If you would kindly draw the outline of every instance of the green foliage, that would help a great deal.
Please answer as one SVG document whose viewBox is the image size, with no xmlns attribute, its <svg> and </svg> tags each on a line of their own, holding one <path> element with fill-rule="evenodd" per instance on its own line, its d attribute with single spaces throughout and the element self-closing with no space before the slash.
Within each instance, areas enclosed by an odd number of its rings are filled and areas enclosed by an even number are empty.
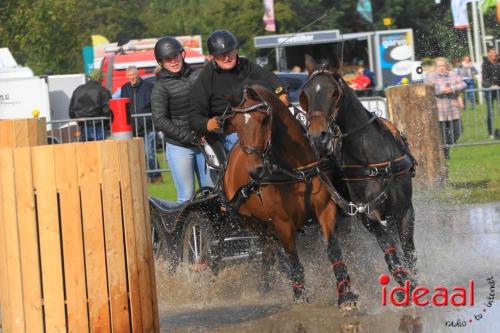
<svg viewBox="0 0 500 333">
<path fill-rule="evenodd" d="M 262 0 L 235 1 L 231 0 L 88 0 L 84 1 L 70 0 L 2 0 L 0 4 L 0 47 L 9 47 L 19 63 L 30 66 L 39 74 L 48 69 L 58 73 L 81 72 L 81 47 L 89 45 L 91 34 L 100 34 L 115 42 L 118 36 L 133 38 L 159 37 L 165 35 L 201 34 L 204 40 L 215 29 L 225 28 L 233 31 L 242 43 L 241 52 L 252 59 L 257 53 L 253 46 L 253 37 L 266 34 L 261 23 L 263 12 Z M 306 31 L 333 29 L 340 29 L 343 33 L 388 29 L 382 25 L 383 17 L 391 17 L 393 21 L 392 29 L 413 28 L 416 41 L 416 58 L 442 56 L 452 59 L 468 53 L 465 32 L 453 30 L 449 1 L 443 1 L 441 5 L 436 5 L 433 1 L 409 0 L 372 0 L 374 24 L 367 22 L 356 11 L 357 1 L 325 0 L 275 0 L 275 12 L 279 33 L 294 33 L 325 13 L 326 17 L 306 29 Z M 495 21 L 495 13 L 493 7 L 484 14 L 487 33 L 500 38 L 500 31 Z"/>
</svg>

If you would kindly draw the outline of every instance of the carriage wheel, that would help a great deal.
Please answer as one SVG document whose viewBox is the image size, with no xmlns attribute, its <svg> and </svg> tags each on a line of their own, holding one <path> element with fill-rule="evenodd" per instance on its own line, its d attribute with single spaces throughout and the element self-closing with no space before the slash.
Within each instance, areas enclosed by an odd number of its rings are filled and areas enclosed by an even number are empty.
<svg viewBox="0 0 500 333">
<path fill-rule="evenodd" d="M 158 212 L 156 207 L 150 205 L 151 224 L 152 246 L 154 259 L 162 259 L 167 261 L 169 271 L 173 272 L 178 264 L 179 262 L 179 254 L 173 238 L 175 237 L 168 233 L 163 223 L 162 219 L 162 215 Z"/>
<path fill-rule="evenodd" d="M 199 273 L 209 267 L 214 273 L 218 272 L 219 264 L 214 252 L 214 231 L 211 220 L 204 214 L 199 212 L 190 212 L 186 218 L 186 222 L 183 230 L 182 239 L 182 262 L 190 266 L 191 270 Z"/>
</svg>

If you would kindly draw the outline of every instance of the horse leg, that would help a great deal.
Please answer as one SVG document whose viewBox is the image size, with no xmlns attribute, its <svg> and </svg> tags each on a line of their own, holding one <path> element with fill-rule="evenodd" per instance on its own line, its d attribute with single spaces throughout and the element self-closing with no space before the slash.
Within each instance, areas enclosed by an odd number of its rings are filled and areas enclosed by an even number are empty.
<svg viewBox="0 0 500 333">
<path fill-rule="evenodd" d="M 308 299 L 305 288 L 305 282 L 304 269 L 299 259 L 295 242 L 295 237 L 296 231 L 292 224 L 284 222 L 280 223 L 275 223 L 275 230 L 288 258 L 289 264 L 289 268 L 288 277 L 292 284 L 293 294 L 293 299 L 294 303 L 308 303 Z"/>
<path fill-rule="evenodd" d="M 261 293 L 268 293 L 271 289 L 270 282 L 271 284 L 271 275 L 270 271 L 272 266 L 275 261 L 275 257 L 278 253 L 277 244 L 276 240 L 269 234 L 267 233 L 261 236 L 262 244 L 262 248 L 261 279 L 258 288 Z"/>
<path fill-rule="evenodd" d="M 336 230 L 331 233 L 331 236 L 328 240 L 328 246 L 327 251 L 328 257 L 331 263 L 336 280 L 338 299 L 338 305 L 341 311 L 347 311 L 357 309 L 357 303 L 358 295 L 352 292 L 351 287 L 351 280 L 346 266 L 342 259 L 342 255 L 338 240 L 338 232 Z"/>
<path fill-rule="evenodd" d="M 411 204 L 409 208 L 402 217 L 399 222 L 398 230 L 399 236 L 400 241 L 403 252 L 403 257 L 402 259 L 405 266 L 414 276 L 416 273 L 416 263 L 417 259 L 414 241 L 414 228 L 415 214 L 413 205 Z"/>
<path fill-rule="evenodd" d="M 391 235 L 388 231 L 384 229 L 381 223 L 374 223 L 373 228 L 373 232 L 376 237 L 377 241 L 385 256 L 385 259 L 391 274 L 398 283 L 402 286 L 404 286 L 406 280 L 410 281 L 410 291 L 411 293 L 416 286 L 410 276 L 409 272 L 403 268 L 398 256 L 394 241 Z M 398 294 L 398 298 L 402 296 L 401 294 Z"/>
</svg>

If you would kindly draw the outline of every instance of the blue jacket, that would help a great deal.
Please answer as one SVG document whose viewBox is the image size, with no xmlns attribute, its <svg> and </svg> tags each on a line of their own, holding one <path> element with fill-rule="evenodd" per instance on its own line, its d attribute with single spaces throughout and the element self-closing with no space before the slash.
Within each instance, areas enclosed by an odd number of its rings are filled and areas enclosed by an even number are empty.
<svg viewBox="0 0 500 333">
<path fill-rule="evenodd" d="M 129 83 L 127 83 L 121 87 L 121 98 L 129 98 L 129 102 L 128 106 L 132 115 L 148 113 L 151 113 L 151 95 L 153 84 L 140 78 L 137 85 L 133 86 Z M 145 131 L 144 127 L 146 126 L 146 130 L 148 133 L 152 131 L 152 123 L 151 116 L 146 117 L 132 117 L 132 124 L 134 127 L 134 134 L 138 134 L 139 136 L 143 136 Z"/>
</svg>

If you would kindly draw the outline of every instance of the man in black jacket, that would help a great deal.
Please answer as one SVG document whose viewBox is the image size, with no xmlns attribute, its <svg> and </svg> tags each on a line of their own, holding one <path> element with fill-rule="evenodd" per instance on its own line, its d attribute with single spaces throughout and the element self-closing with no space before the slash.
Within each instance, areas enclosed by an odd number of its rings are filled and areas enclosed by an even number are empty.
<svg viewBox="0 0 500 333">
<path fill-rule="evenodd" d="M 148 170 L 156 170 L 160 168 L 159 164 L 156 159 L 156 133 L 153 127 L 152 116 L 141 116 L 141 114 L 151 114 L 151 93 L 153 88 L 153 84 L 140 78 L 138 69 L 134 66 L 129 66 L 126 71 L 126 75 L 129 82 L 125 84 L 121 87 L 121 98 L 129 98 L 128 106 L 132 116 L 136 115 L 132 120 L 135 136 L 139 136 L 144 138 L 144 146 L 147 158 L 148 166 Z M 157 172 L 148 172 L 148 180 L 153 183 L 159 183 L 163 182 L 161 173 Z"/>
<path fill-rule="evenodd" d="M 109 117 L 110 113 L 108 102 L 111 97 L 110 92 L 101 85 L 102 77 L 102 72 L 98 69 L 94 69 L 89 76 L 89 80 L 84 84 L 77 87 L 72 95 L 69 107 L 69 114 L 71 119 L 80 118 Z M 106 135 L 106 127 L 108 127 L 107 121 L 101 120 L 90 120 L 79 123 L 80 131 L 80 137 L 82 141 L 86 141 L 103 140 Z"/>
<path fill-rule="evenodd" d="M 208 133 L 220 131 L 221 122 L 220 117 L 230 105 L 226 98 L 241 93 L 235 89 L 241 90 L 244 84 L 258 83 L 263 84 L 276 93 L 283 102 L 288 106 L 288 99 L 284 86 L 277 76 L 244 58 L 238 57 L 238 42 L 236 38 L 231 32 L 224 30 L 217 30 L 210 35 L 207 41 L 208 50 L 213 59 L 206 64 L 191 89 L 191 102 L 193 109 L 190 123 L 197 136 L 202 137 Z M 237 139 L 236 132 L 223 138 L 225 148 L 228 152 Z"/>
<path fill-rule="evenodd" d="M 493 48 L 489 48 L 487 52 L 487 56 L 484 60 L 482 66 L 482 72 L 483 86 L 486 88 L 492 88 L 497 89 L 492 91 L 488 91 L 485 96 L 487 100 L 487 112 L 488 110 L 487 122 L 488 132 L 491 138 L 493 138 L 493 102 L 498 99 L 498 90 L 500 86 L 500 64 L 498 61 L 497 51 Z"/>
</svg>

